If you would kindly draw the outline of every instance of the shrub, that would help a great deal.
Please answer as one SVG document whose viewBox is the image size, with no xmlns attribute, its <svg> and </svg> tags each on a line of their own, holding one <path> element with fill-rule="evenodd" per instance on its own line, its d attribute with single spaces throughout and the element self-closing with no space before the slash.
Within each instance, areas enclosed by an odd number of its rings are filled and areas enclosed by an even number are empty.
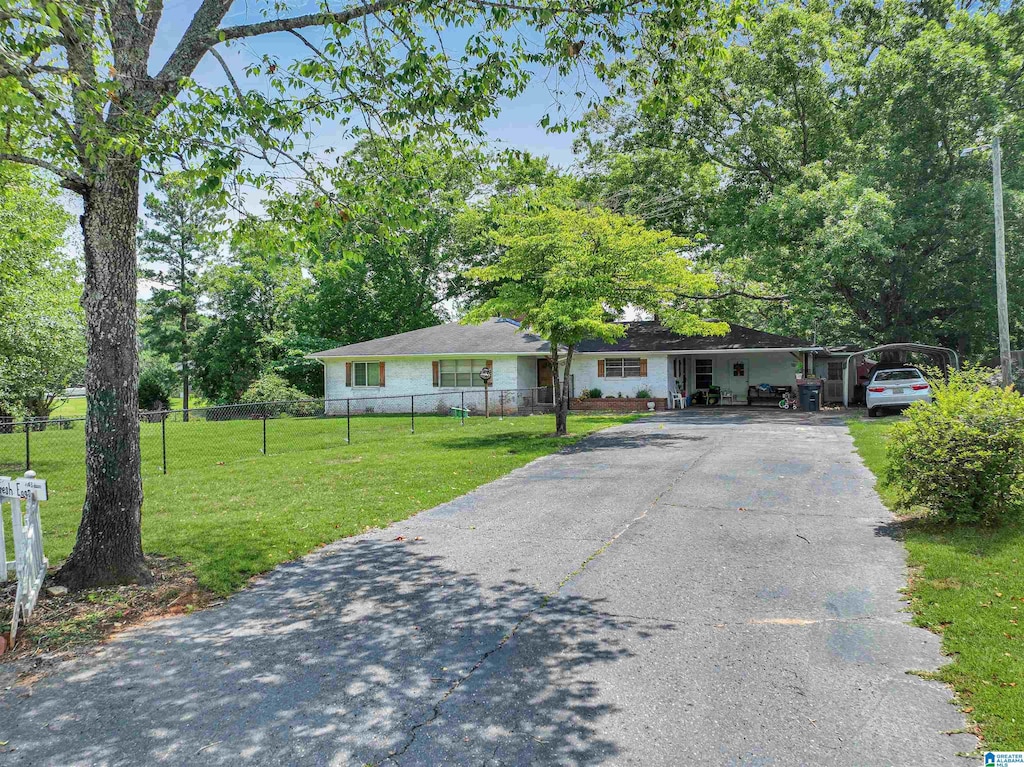
<svg viewBox="0 0 1024 767">
<path fill-rule="evenodd" d="M 591 398 L 598 398 L 602 397 L 602 392 L 600 388 L 595 388 L 588 389 L 585 393 Z"/>
<path fill-rule="evenodd" d="M 264 373 L 246 389 L 240 398 L 241 403 L 254 403 L 288 401 L 309 399 L 307 395 L 292 386 L 281 376 L 275 373 Z"/>
<path fill-rule="evenodd" d="M 147 411 L 170 409 L 171 387 L 168 382 L 167 367 L 173 372 L 169 365 L 154 364 L 145 366 L 140 373 L 138 388 L 139 404 L 140 410 Z"/>
<path fill-rule="evenodd" d="M 270 408 L 267 414 L 269 418 L 278 415 L 291 415 L 297 417 L 319 415 L 323 413 L 323 406 L 318 401 L 310 401 L 307 394 L 291 386 L 282 376 L 268 371 L 253 382 L 240 398 L 241 403 L 289 403 Z M 263 412 L 250 411 L 254 417 L 262 417 Z"/>
<path fill-rule="evenodd" d="M 647 388 L 643 388 L 638 390 L 636 394 L 636 398 L 645 399 L 650 399 L 652 396 L 650 390 L 646 389 Z"/>
<path fill-rule="evenodd" d="M 899 492 L 904 505 L 924 506 L 932 516 L 945 521 L 991 524 L 1024 509 L 1024 398 L 1012 388 L 1002 389 L 988 384 L 988 371 L 976 368 L 950 374 L 948 382 L 933 382 L 933 403 L 916 403 L 908 411 L 908 419 L 893 426 L 887 448 L 889 462 L 886 478 Z"/>
</svg>

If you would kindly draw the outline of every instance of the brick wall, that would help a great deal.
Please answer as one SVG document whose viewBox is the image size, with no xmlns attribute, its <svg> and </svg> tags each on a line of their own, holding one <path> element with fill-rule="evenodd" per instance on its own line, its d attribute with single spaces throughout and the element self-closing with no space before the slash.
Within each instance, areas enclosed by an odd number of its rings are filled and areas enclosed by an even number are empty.
<svg viewBox="0 0 1024 767">
<path fill-rule="evenodd" d="M 606 397 L 602 398 L 572 399 L 570 409 L 580 411 L 604 411 L 627 412 L 648 412 L 648 403 L 652 399 Z M 655 403 L 655 411 L 663 411 L 667 409 L 667 398 L 652 398 Z"/>
</svg>

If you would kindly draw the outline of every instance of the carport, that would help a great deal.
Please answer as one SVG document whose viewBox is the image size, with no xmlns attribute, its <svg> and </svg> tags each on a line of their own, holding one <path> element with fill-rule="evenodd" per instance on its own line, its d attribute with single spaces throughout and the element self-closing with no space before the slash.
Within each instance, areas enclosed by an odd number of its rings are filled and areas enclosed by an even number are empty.
<svg viewBox="0 0 1024 767">
<path fill-rule="evenodd" d="M 844 364 L 843 373 L 843 406 L 848 408 L 850 399 L 849 384 L 849 366 L 852 360 L 859 357 L 865 357 L 870 354 L 892 352 L 912 352 L 935 358 L 943 371 L 951 367 L 955 369 L 960 369 L 959 356 L 955 350 L 945 347 L 907 342 L 885 344 L 847 354 Z"/>
</svg>

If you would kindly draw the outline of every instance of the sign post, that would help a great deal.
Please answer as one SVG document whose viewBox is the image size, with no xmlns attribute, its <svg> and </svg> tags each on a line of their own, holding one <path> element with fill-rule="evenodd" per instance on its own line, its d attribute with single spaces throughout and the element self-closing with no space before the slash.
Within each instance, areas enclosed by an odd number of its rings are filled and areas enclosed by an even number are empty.
<svg viewBox="0 0 1024 767">
<path fill-rule="evenodd" d="M 485 410 L 485 418 L 489 418 L 489 402 L 488 393 L 489 383 L 492 377 L 492 372 L 490 368 L 485 365 L 479 372 L 479 377 L 483 382 L 484 388 Z"/>
</svg>

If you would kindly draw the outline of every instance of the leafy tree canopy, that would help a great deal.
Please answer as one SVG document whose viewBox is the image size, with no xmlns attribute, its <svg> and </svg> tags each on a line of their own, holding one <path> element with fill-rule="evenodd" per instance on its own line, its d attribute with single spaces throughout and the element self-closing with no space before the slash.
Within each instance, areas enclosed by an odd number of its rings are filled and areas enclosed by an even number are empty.
<svg viewBox="0 0 1024 767">
<path fill-rule="evenodd" d="M 0 330 L 0 413 L 45 416 L 54 398 L 70 383 L 80 381 L 84 364 L 84 345 L 78 266 L 65 249 L 65 233 L 70 222 L 52 187 L 36 174 L 8 165 L 0 165 Z"/>
<path fill-rule="evenodd" d="M 961 156 L 963 149 L 983 143 L 998 129 L 1003 137 L 1010 274 L 1024 265 L 1019 122 L 1024 47 L 1019 9 L 974 2 L 967 8 L 948 3 L 810 1 L 753 7 L 725 57 L 648 86 L 638 104 L 594 111 L 581 147 L 587 152 L 590 191 L 614 209 L 640 215 L 647 223 L 701 239 L 703 260 L 727 287 L 788 300 L 757 303 L 733 294 L 716 306 L 723 317 L 809 335 L 815 330 L 821 342 L 921 341 L 942 343 L 979 356 L 992 349 L 995 325 L 991 181 L 988 153 Z M 1017 282 L 1010 303 L 1022 305 L 1024 286 Z M 1014 318 L 1019 339 L 1024 317 Z"/>
<path fill-rule="evenodd" d="M 565 195 L 571 184 L 567 183 L 541 194 L 527 194 L 510 198 L 491 237 L 498 256 L 490 264 L 470 269 L 468 278 L 495 286 L 493 296 L 471 310 L 464 321 L 481 322 L 492 316 L 514 317 L 550 342 L 555 389 L 558 394 L 556 417 L 558 433 L 565 433 L 572 357 L 577 343 L 593 337 L 613 341 L 624 334 L 624 327 L 617 322 L 628 308 L 644 310 L 656 315 L 666 326 L 685 334 L 722 335 L 728 327 L 720 322 L 705 321 L 687 305 L 686 296 L 705 295 L 716 288 L 713 278 L 696 272 L 688 250 L 692 243 L 668 232 L 647 229 L 640 220 L 612 213 L 599 207 L 570 207 L 570 201 Z"/>
<path fill-rule="evenodd" d="M 180 174 L 167 174 L 158 180 L 155 192 L 147 195 L 144 202 L 149 216 L 140 229 L 139 243 L 140 273 L 154 284 L 152 295 L 145 303 L 140 332 L 145 350 L 165 357 L 179 366 L 183 408 L 188 409 L 191 377 L 194 365 L 195 345 L 205 319 L 201 311 L 206 273 L 216 259 L 225 240 L 223 207 L 208 195 L 197 195 L 188 180 Z"/>
<path fill-rule="evenodd" d="M 302 358 L 302 350 L 293 350 L 294 328 L 290 313 L 291 307 L 302 298 L 307 287 L 299 261 L 289 252 L 288 237 L 272 223 L 252 221 L 238 227 L 233 235 L 229 260 L 211 269 L 207 280 L 210 320 L 201 333 L 196 344 L 195 379 L 198 388 L 206 398 L 218 403 L 237 402 L 242 393 L 273 363 L 291 357 Z"/>
</svg>

